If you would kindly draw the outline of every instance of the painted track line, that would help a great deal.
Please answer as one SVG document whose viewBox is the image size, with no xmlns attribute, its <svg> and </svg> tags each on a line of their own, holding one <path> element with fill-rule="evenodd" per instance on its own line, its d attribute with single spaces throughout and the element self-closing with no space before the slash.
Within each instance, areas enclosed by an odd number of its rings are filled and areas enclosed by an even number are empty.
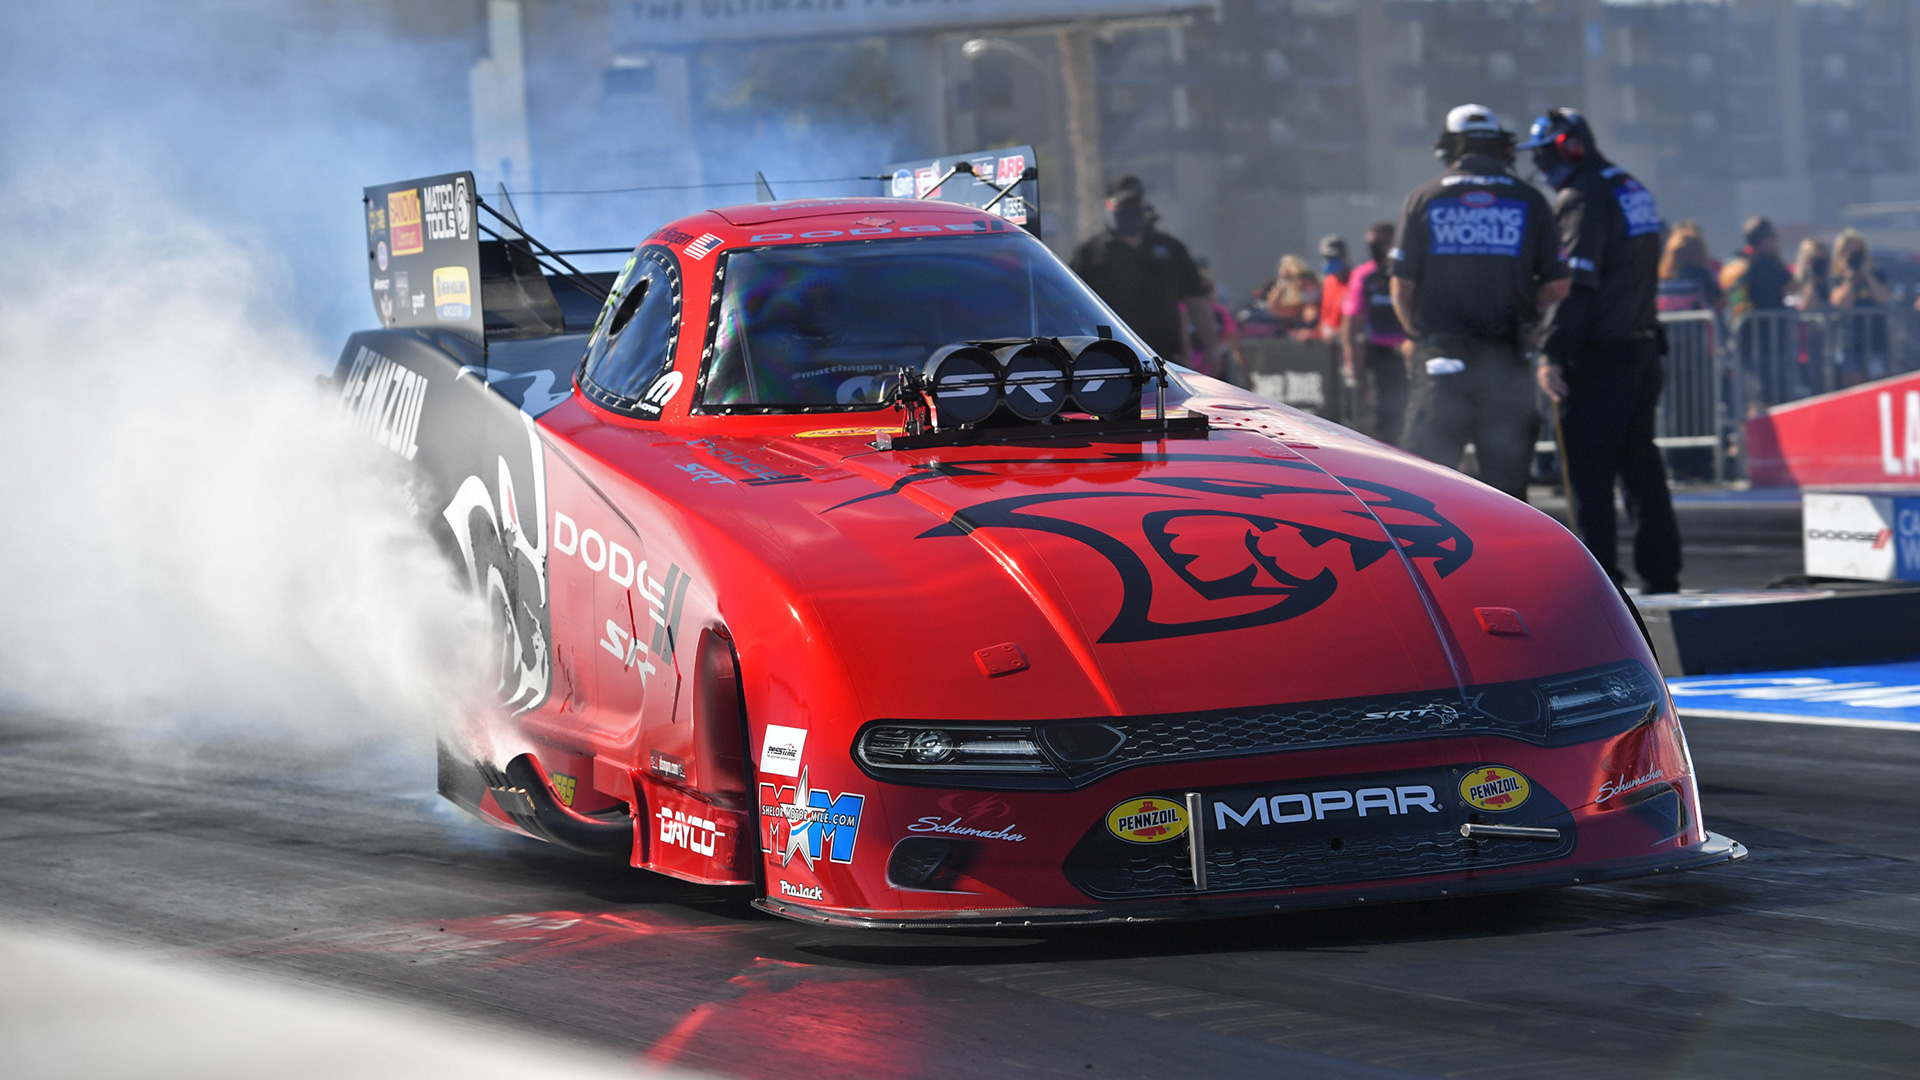
<svg viewBox="0 0 1920 1080">
<path fill-rule="evenodd" d="M 1681 718 L 1729 719 L 1796 724 L 1920 732 L 1920 723 L 1903 721 L 1739 711 L 1675 707 Z"/>
</svg>

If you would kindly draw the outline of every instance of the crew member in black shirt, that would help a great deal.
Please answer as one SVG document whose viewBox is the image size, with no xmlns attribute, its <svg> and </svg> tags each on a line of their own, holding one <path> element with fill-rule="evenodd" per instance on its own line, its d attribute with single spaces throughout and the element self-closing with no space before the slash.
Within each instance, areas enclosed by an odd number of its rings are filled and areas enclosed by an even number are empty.
<svg viewBox="0 0 1920 1080">
<path fill-rule="evenodd" d="M 1598 152 L 1590 127 L 1577 111 L 1560 107 L 1537 118 L 1525 146 L 1549 184 L 1556 189 L 1560 240 L 1573 276 L 1571 294 L 1552 312 L 1543 341 L 1539 384 L 1558 404 L 1561 447 L 1571 488 L 1569 495 L 1582 538 L 1603 569 L 1618 582 L 1624 579 L 1617 562 L 1614 486 L 1618 475 L 1637 523 L 1634 545 L 1635 568 L 1646 592 L 1676 592 L 1681 564 L 1680 540 L 1661 454 L 1654 442 L 1656 406 L 1662 391 L 1664 342 L 1657 311 L 1660 218 L 1650 191 Z"/>
<path fill-rule="evenodd" d="M 1448 164 L 1445 173 L 1412 192 L 1405 205 L 1391 262 L 1393 306 L 1413 341 L 1411 412 L 1403 446 L 1438 463 L 1458 468 L 1467 441 L 1475 445 L 1480 480 L 1523 501 L 1539 418 L 1523 345 L 1541 311 L 1565 294 L 1568 269 L 1560 257 L 1550 208 L 1540 193 L 1510 173 L 1515 140 L 1486 106 L 1464 105 L 1451 110 L 1435 152 Z"/>
<path fill-rule="evenodd" d="M 1082 243 L 1072 257 L 1071 267 L 1157 355 L 1171 363 L 1189 363 L 1188 330 L 1203 355 L 1211 359 L 1217 338 L 1211 295 L 1184 244 L 1151 225 L 1142 183 L 1134 176 L 1123 176 L 1110 184 L 1105 206 L 1109 228 Z"/>
</svg>

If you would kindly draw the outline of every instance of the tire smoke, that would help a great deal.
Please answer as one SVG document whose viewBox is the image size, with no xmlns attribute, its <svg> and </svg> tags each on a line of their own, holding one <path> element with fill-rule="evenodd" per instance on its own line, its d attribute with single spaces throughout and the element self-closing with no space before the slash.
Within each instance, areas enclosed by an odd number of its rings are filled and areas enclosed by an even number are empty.
<svg viewBox="0 0 1920 1080">
<path fill-rule="evenodd" d="M 478 682 L 472 655 L 485 619 L 403 506 L 390 461 L 336 422 L 334 401 L 312 379 L 332 364 L 276 299 L 288 292 L 288 269 L 276 256 L 157 198 L 132 197 L 124 184 L 90 190 L 66 172 L 14 177 L 0 223 L 24 257 L 0 263 L 0 491 L 14 519 L 0 535 L 0 701 L 162 736 L 352 742 L 398 734 L 423 743 L 433 721 Z M 92 168 L 79 174 L 125 177 L 125 168 Z"/>
</svg>

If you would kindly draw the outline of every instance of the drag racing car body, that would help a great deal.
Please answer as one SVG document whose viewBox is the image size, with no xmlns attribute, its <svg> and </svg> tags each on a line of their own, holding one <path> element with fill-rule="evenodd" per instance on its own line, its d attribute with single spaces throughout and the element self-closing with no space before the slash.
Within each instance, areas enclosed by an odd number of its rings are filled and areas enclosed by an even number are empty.
<svg viewBox="0 0 1920 1080">
<path fill-rule="evenodd" d="M 862 925 L 991 925 L 1184 917 L 1568 884 L 1706 865 L 1744 853 L 1704 827 L 1686 742 L 1642 631 L 1618 591 L 1565 527 L 1469 478 L 1223 383 L 1163 365 L 1037 239 L 971 207 L 914 199 L 833 199 L 723 207 L 660 227 L 611 281 L 526 273 L 531 241 L 510 227 L 479 257 L 405 233 L 408 200 L 475 213 L 433 186 L 464 175 L 369 190 L 369 245 L 385 328 L 353 335 L 336 373 L 348 416 L 407 463 L 412 503 L 495 616 L 500 679 L 485 738 L 442 741 L 441 792 L 496 825 L 689 881 L 755 887 L 765 909 L 794 918 Z M 435 325 L 445 267 L 416 265 L 406 286 L 392 280 L 402 246 L 472 271 L 451 328 Z M 486 230 L 442 217 L 439 235 Z"/>
</svg>

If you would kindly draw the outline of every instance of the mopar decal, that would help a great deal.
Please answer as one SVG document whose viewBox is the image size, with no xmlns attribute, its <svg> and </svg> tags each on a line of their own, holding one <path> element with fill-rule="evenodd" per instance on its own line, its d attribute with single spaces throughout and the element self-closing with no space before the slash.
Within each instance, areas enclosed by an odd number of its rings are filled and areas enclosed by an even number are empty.
<svg viewBox="0 0 1920 1080">
<path fill-rule="evenodd" d="M 1335 789 L 1254 797 L 1238 809 L 1233 804 L 1239 800 L 1220 800 L 1213 803 L 1214 827 L 1219 830 L 1256 825 L 1282 825 L 1327 819 L 1335 815 L 1348 815 L 1358 818 L 1403 815 L 1419 811 L 1425 814 L 1440 814 L 1435 789 L 1429 785 L 1398 785 L 1348 789 Z"/>
</svg>

